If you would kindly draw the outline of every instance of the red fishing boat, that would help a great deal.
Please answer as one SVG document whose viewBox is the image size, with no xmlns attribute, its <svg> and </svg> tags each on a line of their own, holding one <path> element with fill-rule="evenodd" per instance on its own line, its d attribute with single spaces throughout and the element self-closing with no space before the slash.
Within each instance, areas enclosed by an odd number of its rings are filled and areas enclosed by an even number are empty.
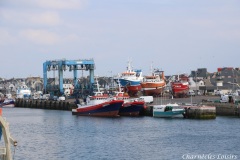
<svg viewBox="0 0 240 160">
<path fill-rule="evenodd" d="M 107 101 L 97 104 L 99 103 L 91 103 L 86 105 L 82 105 L 78 104 L 78 108 L 74 109 L 72 109 L 72 113 L 73 115 L 86 116 L 94 116 L 109 117 L 113 117 L 118 116 L 119 110 L 123 103 L 123 101 L 121 100 L 110 100 L 112 101 Z M 99 97 L 95 97 L 95 99 L 93 95 L 92 100 L 93 101 L 101 98 Z"/>
<path fill-rule="evenodd" d="M 86 102 L 83 104 L 77 104 L 78 108 L 74 109 L 72 109 L 72 113 L 73 115 L 86 116 L 94 116 L 109 117 L 113 117 L 118 116 L 119 110 L 121 106 L 122 106 L 124 101 L 122 100 L 115 100 L 107 95 L 99 91 L 99 87 L 97 82 L 98 90 L 97 92 L 94 92 L 94 96 L 89 96 L 86 98 Z"/>
<path fill-rule="evenodd" d="M 122 116 L 137 116 L 142 115 L 140 114 L 144 111 L 145 107 L 145 101 L 143 99 L 137 98 L 130 98 L 130 96 L 126 93 L 121 91 L 120 85 L 119 87 L 119 91 L 115 93 L 114 99 L 119 100 L 124 100 L 124 102 L 119 111 L 119 115 Z"/>
<path fill-rule="evenodd" d="M 177 79 L 172 82 L 171 81 L 171 85 L 172 93 L 173 97 L 178 98 L 187 97 L 187 94 L 189 90 L 189 87 L 188 76 L 184 74 L 177 76 Z"/>
<path fill-rule="evenodd" d="M 132 97 L 136 97 L 138 94 L 139 91 L 140 93 L 141 89 L 141 85 L 139 84 L 140 85 L 135 85 L 135 86 L 128 84 L 130 85 L 125 85 L 127 86 L 123 87 L 124 91 L 125 92 L 132 96 Z"/>
<path fill-rule="evenodd" d="M 134 99 L 136 100 L 129 101 L 127 102 L 125 101 L 119 111 L 119 115 L 122 116 L 138 116 L 142 115 L 142 114 L 144 110 L 145 108 L 146 110 L 145 102 L 138 99 Z"/>
</svg>

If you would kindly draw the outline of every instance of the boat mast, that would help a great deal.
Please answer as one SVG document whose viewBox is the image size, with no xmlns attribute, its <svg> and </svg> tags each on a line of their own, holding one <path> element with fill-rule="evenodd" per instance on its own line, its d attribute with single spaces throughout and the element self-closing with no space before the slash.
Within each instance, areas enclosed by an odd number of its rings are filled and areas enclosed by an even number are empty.
<svg viewBox="0 0 240 160">
<path fill-rule="evenodd" d="M 132 72 L 131 60 L 128 60 L 127 72 Z"/>
<path fill-rule="evenodd" d="M 96 78 L 97 91 L 100 92 L 99 83 L 98 84 L 98 79 Z"/>
<path fill-rule="evenodd" d="M 120 81 L 118 77 L 118 86 L 119 92 L 121 92 Z"/>
<path fill-rule="evenodd" d="M 153 61 L 150 66 L 150 72 L 151 74 L 150 75 L 154 76 L 153 67 Z"/>
</svg>

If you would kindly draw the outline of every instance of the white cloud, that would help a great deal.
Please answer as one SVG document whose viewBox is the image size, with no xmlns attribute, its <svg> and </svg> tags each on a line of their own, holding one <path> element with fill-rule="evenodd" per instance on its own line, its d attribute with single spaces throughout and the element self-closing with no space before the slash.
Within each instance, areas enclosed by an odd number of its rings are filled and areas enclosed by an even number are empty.
<svg viewBox="0 0 240 160">
<path fill-rule="evenodd" d="M 0 45 L 4 45 L 11 44 L 15 42 L 15 38 L 11 35 L 7 29 L 1 28 L 0 29 Z"/>
<path fill-rule="evenodd" d="M 56 34 L 55 33 L 44 30 L 30 29 L 28 29 L 20 32 L 20 36 L 21 36 L 34 43 L 44 45 L 53 45 L 60 42 L 60 37 Z"/>
<path fill-rule="evenodd" d="M 70 34 L 65 37 L 66 41 L 78 41 L 79 39 L 79 37 L 75 34 Z"/>
<path fill-rule="evenodd" d="M 24 25 L 39 25 L 52 26 L 59 25 L 61 22 L 62 21 L 58 13 L 53 11 L 49 11 L 38 13 L 31 12 L 27 11 L 23 11 L 7 10 L 2 10 L 1 13 L 2 18 L 3 18 L 8 22 Z"/>
<path fill-rule="evenodd" d="M 65 42 L 63 43 L 75 42 L 80 40 L 79 36 L 75 34 L 70 34 L 64 35 L 58 34 L 54 32 L 46 31 L 48 30 L 38 29 L 27 29 L 22 31 L 21 31 L 19 35 L 20 35 L 19 39 L 22 39 L 22 37 L 29 41 L 31 41 L 33 43 L 43 45 L 55 45 Z"/>
<path fill-rule="evenodd" d="M 24 5 L 25 7 L 28 6 L 32 6 L 41 8 L 50 9 L 79 9 L 86 5 L 87 0 L 17 0 L 19 1 L 13 0 L 9 0 L 12 4 L 17 5 Z"/>
<path fill-rule="evenodd" d="M 216 22 L 213 21 L 209 19 L 199 19 L 195 20 L 197 19 L 192 19 L 190 22 L 191 25 L 192 23 L 195 27 L 198 26 L 198 27 L 211 28 L 216 27 Z"/>
<path fill-rule="evenodd" d="M 214 18 L 216 19 L 203 19 L 193 20 L 189 23 L 192 24 L 192 28 L 197 28 L 198 30 L 202 30 L 201 35 L 205 34 L 206 35 L 211 35 L 211 37 L 214 36 L 214 38 L 229 39 L 240 39 L 240 22 L 233 19 L 231 17 L 227 19 Z"/>
<path fill-rule="evenodd" d="M 215 31 L 217 36 L 220 38 L 227 40 L 237 40 L 234 42 L 239 42 L 240 38 L 240 29 L 235 29 L 233 30 L 219 30 Z"/>
<path fill-rule="evenodd" d="M 42 13 L 39 13 L 34 15 L 30 15 L 26 16 L 32 23 L 37 24 L 51 25 L 51 26 L 60 24 L 61 22 L 61 20 L 58 13 L 56 12 L 46 12 Z"/>
<path fill-rule="evenodd" d="M 1 20 L 2 18 L 8 21 L 12 19 L 13 17 L 14 19 L 14 15 L 17 15 L 15 14 L 17 13 L 11 10 L 5 9 L 1 9 L 0 12 Z"/>
<path fill-rule="evenodd" d="M 37 4 L 41 7 L 45 8 L 60 9 L 77 9 L 81 7 L 83 1 L 79 0 L 39 0 L 41 1 L 37 0 Z"/>
</svg>

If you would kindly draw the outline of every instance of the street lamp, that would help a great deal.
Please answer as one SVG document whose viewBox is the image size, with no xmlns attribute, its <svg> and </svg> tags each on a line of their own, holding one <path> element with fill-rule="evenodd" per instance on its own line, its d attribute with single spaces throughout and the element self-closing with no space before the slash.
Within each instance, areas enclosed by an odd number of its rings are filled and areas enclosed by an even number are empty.
<svg viewBox="0 0 240 160">
<path fill-rule="evenodd" d="M 196 89 L 195 87 L 196 93 L 197 96 L 197 89 L 198 91 L 197 84 L 197 79 L 198 71 L 195 71 L 195 83 L 196 87 L 195 85 Z"/>
<path fill-rule="evenodd" d="M 233 67 L 232 71 L 233 77 L 232 75 L 233 79 L 232 77 L 233 80 L 232 80 L 234 84 L 234 69 Z M 232 93 L 234 90 L 234 85 L 233 86 Z"/>
<path fill-rule="evenodd" d="M 191 95 L 191 107 L 192 105 L 192 93 Z"/>
</svg>

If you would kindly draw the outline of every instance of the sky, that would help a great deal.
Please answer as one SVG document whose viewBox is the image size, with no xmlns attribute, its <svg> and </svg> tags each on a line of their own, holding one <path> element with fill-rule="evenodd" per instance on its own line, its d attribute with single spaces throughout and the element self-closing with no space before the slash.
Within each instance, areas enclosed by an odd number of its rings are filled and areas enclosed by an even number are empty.
<svg viewBox="0 0 240 160">
<path fill-rule="evenodd" d="M 142 69 L 144 75 L 150 74 L 150 66 L 163 70 L 166 75 L 185 73 L 190 74 L 190 70 L 196 70 L 199 68 L 206 68 L 210 72 L 216 72 L 218 67 L 232 67 L 236 68 L 240 67 L 240 0 L 16 0 L 0 0 L 0 54 L 1 58 L 0 77 L 9 79 L 12 78 L 24 78 L 32 76 L 38 76 L 43 77 L 43 63 L 49 60 L 58 60 L 65 59 L 70 60 L 89 59 L 93 58 L 96 68 L 94 74 L 100 76 L 109 76 L 116 75 L 126 70 L 128 61 L 130 60 L 134 69 Z M 65 77 L 72 76 L 71 72 L 64 72 Z M 48 78 L 54 75 L 50 72 L 48 72 Z M 83 73 L 88 76 L 88 71 Z"/>
</svg>

